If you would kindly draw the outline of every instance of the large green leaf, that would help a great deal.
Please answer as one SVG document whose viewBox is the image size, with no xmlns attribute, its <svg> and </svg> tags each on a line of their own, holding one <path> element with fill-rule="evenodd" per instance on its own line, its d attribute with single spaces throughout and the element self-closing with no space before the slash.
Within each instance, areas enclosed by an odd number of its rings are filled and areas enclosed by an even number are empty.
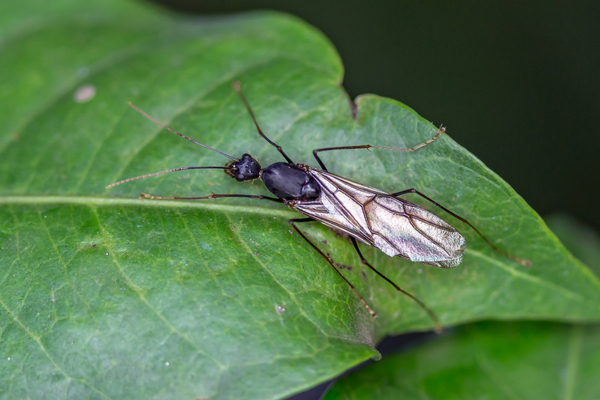
<svg viewBox="0 0 600 400">
<path fill-rule="evenodd" d="M 318 31 L 289 16 L 266 13 L 215 19 L 183 19 L 122 1 L 93 2 L 42 2 L 29 0 L 18 7 L 1 4 L 0 35 L 0 236 L 0 352 L 8 358 L 0 363 L 1 393 L 15 398 L 51 392 L 52 397 L 207 398 L 278 398 L 321 382 L 376 354 L 372 344 L 388 333 L 431 328 L 432 324 L 421 309 L 360 265 L 348 242 L 317 225 L 305 229 L 338 263 L 354 266 L 344 273 L 380 316 L 374 321 L 332 269 L 294 233 L 286 221 L 297 214 L 285 208 L 250 200 L 196 202 L 138 201 L 139 191 L 162 195 L 202 195 L 210 192 L 266 194 L 260 183 L 239 184 L 219 171 L 170 174 L 104 190 L 106 185 L 122 178 L 187 165 L 224 165 L 225 159 L 160 129 L 125 105 L 129 100 L 172 127 L 236 157 L 249 151 L 265 165 L 282 159 L 274 149 L 258 137 L 246 112 L 229 84 L 240 79 L 262 127 L 295 161 L 311 163 L 312 148 L 367 143 L 403 147 L 415 145 L 433 136 L 437 128 L 397 101 L 370 95 L 359 98 L 356 120 L 341 86 L 343 68 L 334 48 Z M 529 269 L 498 255 L 462 224 L 456 223 L 468 240 L 464 264 L 453 270 L 440 270 L 387 257 L 371 248 L 363 252 L 381 271 L 426 302 L 447 325 L 480 318 L 547 318 L 565 320 L 594 320 L 600 317 L 600 282 L 562 247 L 541 220 L 511 188 L 446 135 L 431 145 L 413 153 L 360 150 L 323 156 L 331 171 L 389 191 L 416 187 L 470 220 L 501 247 L 534 263 Z"/>
</svg>

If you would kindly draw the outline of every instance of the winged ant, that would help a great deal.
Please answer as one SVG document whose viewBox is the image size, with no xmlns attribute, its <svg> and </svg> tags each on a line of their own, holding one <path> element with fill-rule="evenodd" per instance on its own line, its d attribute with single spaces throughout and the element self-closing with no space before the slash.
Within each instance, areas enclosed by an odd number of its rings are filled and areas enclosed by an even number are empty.
<svg viewBox="0 0 600 400">
<path fill-rule="evenodd" d="M 316 246 L 296 224 L 318 221 L 337 231 L 347 234 L 362 263 L 401 292 L 416 302 L 435 323 L 437 332 L 441 331 L 441 324 L 437 316 L 421 301 L 401 288 L 373 267 L 364 257 L 358 246 L 358 241 L 374 247 L 391 257 L 397 256 L 411 261 L 441 268 L 452 268 L 461 263 L 465 247 L 465 239 L 455 228 L 434 214 L 399 197 L 408 193 L 416 194 L 468 225 L 492 248 L 506 257 L 525 266 L 530 265 L 529 261 L 510 255 L 493 244 L 469 222 L 413 188 L 393 193 L 388 193 L 330 173 L 317 153 L 329 151 L 373 148 L 408 152 L 417 150 L 433 142 L 446 130 L 440 126 L 435 136 L 422 143 L 410 148 L 397 148 L 380 146 L 362 145 L 321 148 L 313 150 L 313 155 L 321 169 L 316 169 L 304 164 L 296 164 L 280 147 L 263 133 L 249 104 L 243 93 L 239 82 L 234 82 L 233 86 L 251 117 L 259 135 L 277 150 L 287 162 L 276 162 L 263 169 L 257 160 L 249 154 L 243 154 L 241 158 L 235 158 L 188 137 L 162 124 L 131 103 L 129 105 L 144 116 L 160 126 L 179 136 L 229 159 L 225 166 L 194 166 L 177 168 L 130 178 L 108 185 L 107 189 L 130 181 L 178 171 L 200 169 L 220 169 L 239 182 L 260 179 L 268 190 L 277 197 L 240 194 L 214 194 L 198 197 L 175 197 L 155 196 L 143 193 L 140 197 L 148 199 L 195 200 L 233 197 L 258 199 L 282 203 L 308 217 L 288 220 L 295 231 L 319 253 L 349 286 L 372 317 L 377 317 L 375 313 L 348 280 L 336 267 L 332 259 Z"/>
</svg>

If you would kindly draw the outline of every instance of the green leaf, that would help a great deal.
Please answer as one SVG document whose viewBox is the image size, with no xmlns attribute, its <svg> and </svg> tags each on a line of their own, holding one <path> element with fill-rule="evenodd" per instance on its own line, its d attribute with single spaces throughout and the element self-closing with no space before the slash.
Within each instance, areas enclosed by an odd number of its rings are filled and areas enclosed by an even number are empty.
<svg viewBox="0 0 600 400">
<path fill-rule="evenodd" d="M 437 128 L 397 101 L 369 95 L 358 98 L 356 121 L 341 86 L 343 69 L 337 53 L 321 33 L 294 18 L 280 14 L 261 13 L 213 19 L 184 19 L 129 2 L 73 1 L 41 2 L 29 0 L 18 7 L 2 4 L 0 12 L 0 250 L 0 355 L 1 392 L 12 397 L 40 397 L 40 393 L 76 398 L 279 398 L 312 386 L 376 355 L 373 344 L 386 334 L 431 328 L 432 324 L 422 310 L 360 264 L 349 243 L 321 226 L 306 226 L 307 233 L 339 263 L 353 267 L 343 272 L 380 316 L 374 322 L 336 273 L 297 234 L 291 234 L 287 220 L 299 214 L 283 207 L 246 199 L 198 202 L 138 201 L 139 191 L 160 195 L 202 195 L 214 193 L 268 194 L 259 182 L 240 184 L 218 171 L 181 172 L 140 180 L 105 191 L 105 185 L 124 178 L 189 165 L 224 165 L 226 159 L 168 133 L 126 106 L 131 101 L 164 123 L 236 158 L 247 152 L 259 157 L 263 166 L 282 159 L 275 149 L 259 138 L 230 82 L 239 79 L 264 131 L 297 162 L 312 163 L 313 148 L 367 143 L 410 148 L 433 136 Z M 370 248 L 363 252 L 383 273 L 423 300 L 448 325 L 480 318 L 548 318 L 562 320 L 597 320 L 600 316 L 600 284 L 592 274 L 564 248 L 514 190 L 446 135 L 415 153 L 356 150 L 323 156 L 331 171 L 363 183 L 391 191 L 415 187 L 474 223 L 493 241 L 511 253 L 532 260 L 533 266 L 527 269 L 493 252 L 479 237 L 459 222 L 455 224 L 467 237 L 468 250 L 463 264 L 453 270 L 440 270 L 388 257 Z"/>
<path fill-rule="evenodd" d="M 339 380 L 325 396 L 325 400 L 354 400 L 378 398 L 433 399 L 593 399 L 600 397 L 600 384 L 597 378 L 600 373 L 600 325 L 572 325 L 528 322 L 512 323 L 482 322 L 461 327 L 455 330 L 452 335 L 427 346 L 423 346 L 408 353 L 392 356 Z M 548 223 L 575 254 L 580 255 L 592 266 L 600 265 L 597 235 L 589 228 L 565 215 L 555 215 L 546 219 Z"/>
<path fill-rule="evenodd" d="M 519 399 L 597 399 L 600 395 L 600 327 L 594 326 L 531 322 L 481 322 L 458 328 L 454 335 L 404 354 L 393 356 L 372 364 L 360 371 L 343 378 L 334 385 L 323 400 L 401 399 L 434 399 L 438 400 L 463 399 L 486 399 L 490 400 Z"/>
</svg>

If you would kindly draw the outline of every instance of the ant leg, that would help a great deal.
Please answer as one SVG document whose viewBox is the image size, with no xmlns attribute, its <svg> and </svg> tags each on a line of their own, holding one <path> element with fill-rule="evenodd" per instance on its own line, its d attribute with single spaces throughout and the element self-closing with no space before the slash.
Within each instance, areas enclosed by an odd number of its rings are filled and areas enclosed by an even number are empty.
<svg viewBox="0 0 600 400">
<path fill-rule="evenodd" d="M 299 219 L 290 219 L 289 222 L 293 227 L 301 236 L 304 240 L 310 244 L 331 266 L 336 272 L 349 286 L 367 310 L 374 319 L 377 315 L 370 307 L 366 302 L 361 296 L 355 288 L 341 273 L 335 266 L 333 262 L 330 257 L 325 254 L 294 224 L 298 223 L 307 222 L 311 222 L 316 221 L 312 218 L 303 218 Z"/>
<path fill-rule="evenodd" d="M 441 333 L 443 329 L 439 319 L 433 311 L 428 308 L 425 304 L 413 295 L 407 292 L 398 286 L 392 281 L 377 270 L 366 260 L 362 254 L 354 237 L 350 237 L 352 243 L 362 263 L 367 266 L 376 273 L 382 278 L 392 285 L 396 290 L 401 292 L 410 298 L 418 304 L 428 315 L 435 323 L 435 329 L 436 333 Z"/>
<path fill-rule="evenodd" d="M 409 193 L 413 193 L 418 195 L 425 199 L 434 205 L 438 207 L 454 217 L 458 219 L 469 226 L 493 249 L 497 252 L 510 259 L 514 261 L 519 263 L 524 266 L 531 266 L 531 261 L 522 259 L 518 257 L 512 255 L 504 251 L 496 246 L 489 240 L 473 225 L 469 221 L 462 217 L 454 213 L 422 193 L 413 188 L 394 193 L 390 194 L 393 196 L 400 196 Z"/>
<path fill-rule="evenodd" d="M 265 200 L 282 203 L 284 201 L 281 199 L 267 196 L 257 195 L 231 194 L 212 194 L 207 196 L 197 197 L 173 197 L 155 196 L 144 193 L 141 193 L 139 197 L 143 199 L 162 200 L 197 200 L 208 199 L 232 197 L 235 198 L 251 198 Z"/>
<path fill-rule="evenodd" d="M 399 151 L 414 151 L 427 145 L 439 138 L 441 134 L 445 132 L 445 128 L 441 125 L 435 136 L 422 143 L 410 148 L 398 148 L 379 146 L 373 146 L 368 144 L 364 145 L 323 148 L 313 150 L 313 155 L 320 166 L 325 172 L 327 169 L 322 161 L 317 154 L 318 152 L 338 150 L 361 149 L 367 149 L 374 148 L 390 150 Z"/>
<path fill-rule="evenodd" d="M 241 83 L 238 81 L 232 83 L 232 86 L 239 96 L 245 107 L 249 113 L 254 123 L 256 128 L 259 135 L 263 138 L 270 144 L 275 147 L 286 160 L 290 163 L 294 163 L 285 153 L 281 147 L 271 140 L 264 134 L 259 126 L 253 111 L 249 103 L 246 98 L 241 89 Z"/>
</svg>

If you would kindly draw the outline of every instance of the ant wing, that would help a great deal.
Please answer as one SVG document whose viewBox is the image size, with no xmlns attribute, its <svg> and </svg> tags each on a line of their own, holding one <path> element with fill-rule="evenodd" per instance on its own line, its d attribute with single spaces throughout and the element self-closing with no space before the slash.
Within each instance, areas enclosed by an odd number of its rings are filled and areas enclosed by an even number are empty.
<svg viewBox="0 0 600 400">
<path fill-rule="evenodd" d="M 374 235 L 375 246 L 387 254 L 396 251 L 398 256 L 417 262 L 441 268 L 452 268 L 461 263 L 465 247 L 465 239 L 455 228 L 434 214 L 414 204 L 402 199 L 387 195 L 389 196 L 378 196 L 370 203 L 365 205 L 372 231 Z"/>
<path fill-rule="evenodd" d="M 320 184 L 322 193 L 319 199 L 310 201 L 296 201 L 291 204 L 294 209 L 317 220 L 327 226 L 352 236 L 362 242 L 377 248 L 389 256 L 397 256 L 421 263 L 442 268 L 450 268 L 460 264 L 465 248 L 465 239 L 455 228 L 430 212 L 414 204 L 377 189 L 369 187 L 321 170 L 310 168 L 307 172 Z"/>
</svg>

